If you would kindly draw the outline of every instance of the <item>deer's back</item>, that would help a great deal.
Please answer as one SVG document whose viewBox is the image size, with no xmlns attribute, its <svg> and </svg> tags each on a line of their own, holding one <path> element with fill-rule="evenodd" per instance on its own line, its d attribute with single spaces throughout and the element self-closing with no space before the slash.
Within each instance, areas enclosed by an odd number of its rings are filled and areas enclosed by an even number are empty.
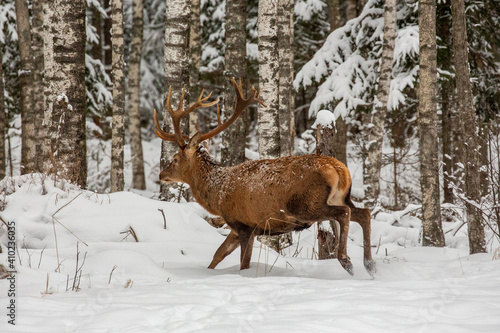
<svg viewBox="0 0 500 333">
<path fill-rule="evenodd" d="M 287 157 L 271 160 L 248 161 L 227 170 L 221 198 L 221 215 L 228 221 L 241 222 L 249 226 L 269 230 L 273 233 L 285 232 L 306 227 L 310 225 L 318 215 L 319 210 L 327 204 L 328 197 L 332 192 L 337 193 L 343 204 L 344 197 L 351 185 L 351 179 L 348 171 L 344 164 L 333 158 L 319 155 L 306 155 L 297 157 Z"/>
</svg>

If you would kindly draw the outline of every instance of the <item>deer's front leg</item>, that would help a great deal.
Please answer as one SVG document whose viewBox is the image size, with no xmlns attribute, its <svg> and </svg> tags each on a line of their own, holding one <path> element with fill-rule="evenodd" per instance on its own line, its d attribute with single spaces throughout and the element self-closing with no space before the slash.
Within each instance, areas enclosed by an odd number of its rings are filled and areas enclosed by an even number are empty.
<svg viewBox="0 0 500 333">
<path fill-rule="evenodd" d="M 217 250 L 210 265 L 208 267 L 209 269 L 213 269 L 226 257 L 230 254 L 240 245 L 239 238 L 235 231 L 231 230 L 230 234 L 227 236 L 225 240 Z"/>
</svg>

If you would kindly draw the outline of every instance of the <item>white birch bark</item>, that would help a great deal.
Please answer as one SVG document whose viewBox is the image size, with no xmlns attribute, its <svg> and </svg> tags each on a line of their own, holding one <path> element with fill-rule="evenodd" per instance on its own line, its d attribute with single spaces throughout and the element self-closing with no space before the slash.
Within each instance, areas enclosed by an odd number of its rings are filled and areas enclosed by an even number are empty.
<svg viewBox="0 0 500 333">
<path fill-rule="evenodd" d="M 190 28 L 189 39 L 189 54 L 190 58 L 189 71 L 189 91 L 192 101 L 189 102 L 194 102 L 200 94 L 202 89 L 200 86 L 200 74 L 201 52 L 201 24 L 200 22 L 201 0 L 191 0 Z M 197 132 L 198 114 L 194 112 L 189 114 L 189 135 L 192 136 Z M 227 17 L 226 19 L 226 27 L 227 25 Z"/>
<path fill-rule="evenodd" d="M 111 163 L 111 192 L 122 191 L 124 188 L 124 177 L 123 173 L 124 165 L 124 142 L 125 132 L 124 125 L 125 89 L 123 41 L 123 4 L 122 0 L 112 0 L 111 5 L 112 33 L 111 31 L 112 41 L 112 59 L 113 93 L 112 122 L 112 140 Z"/>
<path fill-rule="evenodd" d="M 189 43 L 188 43 L 190 15 L 190 0 L 166 0 L 166 13 L 164 55 L 164 69 L 166 81 L 166 91 L 168 91 L 168 86 L 172 87 L 171 105 L 176 109 L 181 95 L 183 86 L 189 86 Z M 167 166 L 168 162 L 179 149 L 178 144 L 173 142 L 163 141 L 160 162 L 160 167 L 162 170 Z M 175 197 L 170 189 L 174 187 L 169 184 L 161 184 L 161 195 L 164 200 L 171 200 Z M 169 133 L 173 133 L 173 129 L 170 117 L 165 107 L 163 113 L 163 130 Z M 189 95 L 187 90 L 185 100 L 189 100 Z M 165 103 L 167 95 L 165 93 Z"/>
<path fill-rule="evenodd" d="M 278 0 L 278 42 L 279 64 L 279 111 L 278 109 L 279 118 L 280 156 L 289 156 L 293 154 L 294 142 L 293 134 L 294 114 L 295 103 L 294 102 L 294 90 L 292 86 L 294 76 L 293 63 L 293 45 L 294 35 L 293 28 L 294 0 Z"/>
<path fill-rule="evenodd" d="M 276 158 L 280 156 L 280 146 L 279 117 L 278 113 L 279 107 L 279 70 L 278 37 L 277 21 L 278 13 L 278 0 L 263 0 L 259 2 L 258 13 L 258 33 L 259 37 L 258 41 L 259 55 L 259 85 L 261 89 L 261 99 L 267 104 L 268 108 L 259 104 L 258 115 L 259 149 L 260 158 Z"/>
<path fill-rule="evenodd" d="M 7 125 L 6 120 L 5 108 L 4 99 L 4 88 L 3 71 L 3 67 L 0 62 L 0 179 L 3 179 L 6 175 L 6 168 L 5 137 Z M 0 60 L 3 57 L 2 48 L 0 48 Z"/>
<path fill-rule="evenodd" d="M 437 60 L 436 37 L 436 9 L 434 0 L 429 1 L 420 2 L 419 13 L 419 20 L 420 66 L 418 96 L 419 96 L 418 117 L 420 140 L 420 164 L 422 199 L 422 210 L 423 246 L 444 246 L 445 242 L 441 224 L 438 153 L 437 116 Z"/>
<path fill-rule="evenodd" d="M 86 39 L 85 26 L 85 18 L 86 0 L 55 0 L 44 2 L 44 19 L 45 25 L 44 34 L 44 75 L 45 83 L 44 88 L 45 100 L 44 123 L 47 133 L 44 156 L 45 160 L 44 170 L 62 177 L 85 187 L 87 173 L 86 152 L 85 115 L 85 43 Z"/>
<path fill-rule="evenodd" d="M 367 158 L 365 166 L 365 175 L 364 179 L 365 187 L 365 199 L 368 204 L 369 208 L 373 208 L 377 202 L 380 190 L 380 183 L 379 185 L 382 153 L 382 144 L 385 131 L 385 122 L 387 111 L 387 103 L 390 91 L 390 86 L 392 78 L 392 67 L 394 55 L 394 50 L 396 30 L 396 0 L 386 0 L 384 8 L 384 29 L 381 61 L 379 78 L 378 83 L 378 90 L 373 111 L 371 115 L 371 126 L 367 129 L 368 135 L 368 142 L 365 148 L 367 153 Z"/>
<path fill-rule="evenodd" d="M 129 126 L 130 144 L 132 160 L 133 179 L 132 184 L 133 188 L 144 190 L 146 188 L 142 145 L 141 132 L 140 103 L 140 97 L 141 93 L 140 84 L 140 70 L 142 49 L 143 33 L 143 0 L 133 0 L 133 6 L 132 39 L 130 48 L 130 52 L 128 78 L 128 91 L 129 95 L 128 102 Z"/>
</svg>

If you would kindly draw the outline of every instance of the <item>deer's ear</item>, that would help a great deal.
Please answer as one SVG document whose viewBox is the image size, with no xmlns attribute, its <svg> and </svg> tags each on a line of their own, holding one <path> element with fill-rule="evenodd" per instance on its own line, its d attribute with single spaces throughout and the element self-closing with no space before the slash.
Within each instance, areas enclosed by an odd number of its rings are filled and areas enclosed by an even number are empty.
<svg viewBox="0 0 500 333">
<path fill-rule="evenodd" d="M 200 142 L 201 137 L 201 133 L 199 132 L 197 132 L 190 140 L 188 144 L 188 148 L 190 149 L 192 148 L 197 149 Z"/>
</svg>

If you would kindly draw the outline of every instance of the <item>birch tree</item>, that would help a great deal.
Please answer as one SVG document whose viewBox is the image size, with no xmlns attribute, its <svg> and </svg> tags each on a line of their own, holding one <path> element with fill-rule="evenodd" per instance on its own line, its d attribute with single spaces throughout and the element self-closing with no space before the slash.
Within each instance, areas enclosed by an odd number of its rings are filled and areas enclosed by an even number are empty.
<svg viewBox="0 0 500 333">
<path fill-rule="evenodd" d="M 124 119 L 125 95 L 124 58 L 123 31 L 123 4 L 122 0 L 111 0 L 112 38 L 112 65 L 113 87 L 112 127 L 111 173 L 111 192 L 122 191 L 124 187 L 124 140 L 125 136 Z"/>
<path fill-rule="evenodd" d="M 418 94 L 419 99 L 418 114 L 418 123 L 420 139 L 420 162 L 422 201 L 422 216 L 423 238 L 422 242 L 424 246 L 444 246 L 445 242 L 441 224 L 439 183 L 438 162 L 437 110 L 437 60 L 436 37 L 436 13 L 435 0 L 419 2 L 419 34 L 420 56 L 420 66 Z"/>
<path fill-rule="evenodd" d="M 19 79 L 21 95 L 21 137 L 22 141 L 21 146 L 21 174 L 28 173 L 35 171 L 36 150 L 35 145 L 35 129 L 33 105 L 33 62 L 31 50 L 31 35 L 30 18 L 28 8 L 27 0 L 15 0 L 16 17 L 18 37 L 18 41 L 20 58 L 20 66 Z"/>
<path fill-rule="evenodd" d="M 452 25 L 454 57 L 456 87 L 458 92 L 458 102 L 462 120 L 463 140 L 465 148 L 465 160 L 463 164 L 465 165 L 465 193 L 467 197 L 466 204 L 468 230 L 469 234 L 469 246 L 471 254 L 483 252 L 486 252 L 484 228 L 482 222 L 481 211 L 476 207 L 480 200 L 480 172 L 476 117 L 474 108 L 468 61 L 468 46 L 466 28 L 465 7 L 464 0 L 455 0 L 451 2 L 452 16 Z"/>
<path fill-rule="evenodd" d="M 234 107 L 236 99 L 234 88 L 231 82 L 232 77 L 242 80 L 244 92 L 246 87 L 246 0 L 226 0 L 226 12 L 231 14 L 226 15 L 225 30 L 225 43 L 226 47 L 225 52 L 224 89 L 224 117 L 227 118 L 231 116 L 234 111 Z M 234 165 L 244 162 L 245 158 L 246 128 L 244 120 L 247 113 L 245 112 L 227 129 L 222 134 L 223 142 L 223 146 L 221 150 L 221 160 L 223 164 L 227 166 Z"/>
<path fill-rule="evenodd" d="M 0 48 L 0 179 L 3 179 L 6 175 L 6 171 L 5 136 L 6 133 L 5 130 L 7 127 L 7 123 L 5 111 L 4 95 L 4 91 L 3 68 L 2 63 L 3 55 L 2 48 Z"/>
<path fill-rule="evenodd" d="M 130 144 L 132 160 L 133 180 L 132 184 L 133 188 L 144 190 L 146 188 L 142 145 L 141 132 L 140 106 L 141 86 L 140 87 L 142 43 L 143 39 L 143 0 L 134 0 L 133 3 L 132 39 L 130 47 L 130 52 L 128 77 L 129 93 L 128 103 L 129 125 Z"/>
<path fill-rule="evenodd" d="M 378 200 L 380 189 L 380 182 L 379 184 L 381 166 L 383 137 L 385 132 L 385 125 L 392 74 L 394 54 L 394 49 L 396 33 L 396 0 L 385 0 L 384 13 L 384 30 L 379 78 L 378 83 L 378 91 L 374 103 L 374 107 L 371 116 L 371 126 L 366 129 L 367 133 L 368 141 L 366 148 L 367 158 L 365 165 L 365 173 L 364 177 L 365 189 L 365 194 L 369 207 L 373 208 Z"/>
<path fill-rule="evenodd" d="M 47 142 L 44 146 L 48 151 L 44 152 L 45 159 L 44 168 L 47 172 L 53 173 L 85 187 L 87 175 L 86 151 L 85 116 L 85 43 L 86 39 L 85 20 L 86 0 L 54 0 L 44 2 L 44 75 L 45 83 L 44 90 L 45 100 L 44 123 L 48 133 Z"/>
<path fill-rule="evenodd" d="M 278 13 L 278 2 L 273 0 L 261 0 L 258 5 L 258 25 L 259 73 L 259 84 L 261 91 L 261 99 L 267 104 L 268 108 L 259 104 L 258 115 L 259 149 L 260 158 L 276 158 L 280 156 L 280 146 L 279 117 L 278 113 L 279 107 L 279 73 L 278 34 L 277 21 Z"/>
<path fill-rule="evenodd" d="M 199 95 L 201 91 L 200 82 L 201 47 L 201 24 L 200 20 L 201 4 L 201 0 L 191 0 L 190 30 L 189 37 L 189 54 L 190 58 L 189 71 L 189 90 L 190 96 L 196 99 Z M 198 113 L 191 113 L 188 115 L 189 121 L 189 134 L 194 135 L 197 131 L 198 117 Z"/>
<path fill-rule="evenodd" d="M 278 0 L 278 40 L 279 74 L 279 102 L 278 106 L 280 149 L 280 156 L 287 156 L 292 155 L 294 146 L 293 137 L 294 111 L 295 106 L 294 99 L 294 93 L 292 86 L 294 77 L 293 60 L 293 47 L 294 33 L 293 29 L 294 15 L 294 0 Z"/>
<path fill-rule="evenodd" d="M 171 86 L 172 92 L 171 100 L 173 108 L 176 108 L 175 103 L 178 103 L 184 86 L 188 86 L 189 82 L 189 45 L 188 41 L 190 16 L 190 0 L 166 0 L 165 34 L 164 45 L 164 70 L 166 82 L 166 88 Z M 167 165 L 168 161 L 178 150 L 178 145 L 174 142 L 162 141 L 162 150 L 160 162 L 160 168 L 163 170 Z M 172 200 L 175 195 L 170 189 L 174 187 L 170 184 L 161 184 L 161 195 L 164 200 Z M 169 133 L 173 133 L 173 129 L 170 117 L 166 108 L 163 109 L 163 130 Z M 185 98 L 189 100 L 189 93 L 187 90 Z M 165 103 L 167 97 L 165 93 Z"/>
<path fill-rule="evenodd" d="M 294 108 L 292 88 L 293 78 L 293 52 L 292 48 L 293 32 L 293 0 L 281 0 L 275 1 L 268 0 L 258 2 L 258 35 L 259 63 L 259 85 L 261 89 L 261 99 L 267 104 L 268 108 L 259 105 L 258 116 L 259 148 L 260 158 L 276 158 L 290 155 L 293 149 L 292 132 L 292 113 Z M 265 238 L 261 240 L 279 252 L 283 247 L 291 244 L 292 240 L 291 233 Z"/>
</svg>

